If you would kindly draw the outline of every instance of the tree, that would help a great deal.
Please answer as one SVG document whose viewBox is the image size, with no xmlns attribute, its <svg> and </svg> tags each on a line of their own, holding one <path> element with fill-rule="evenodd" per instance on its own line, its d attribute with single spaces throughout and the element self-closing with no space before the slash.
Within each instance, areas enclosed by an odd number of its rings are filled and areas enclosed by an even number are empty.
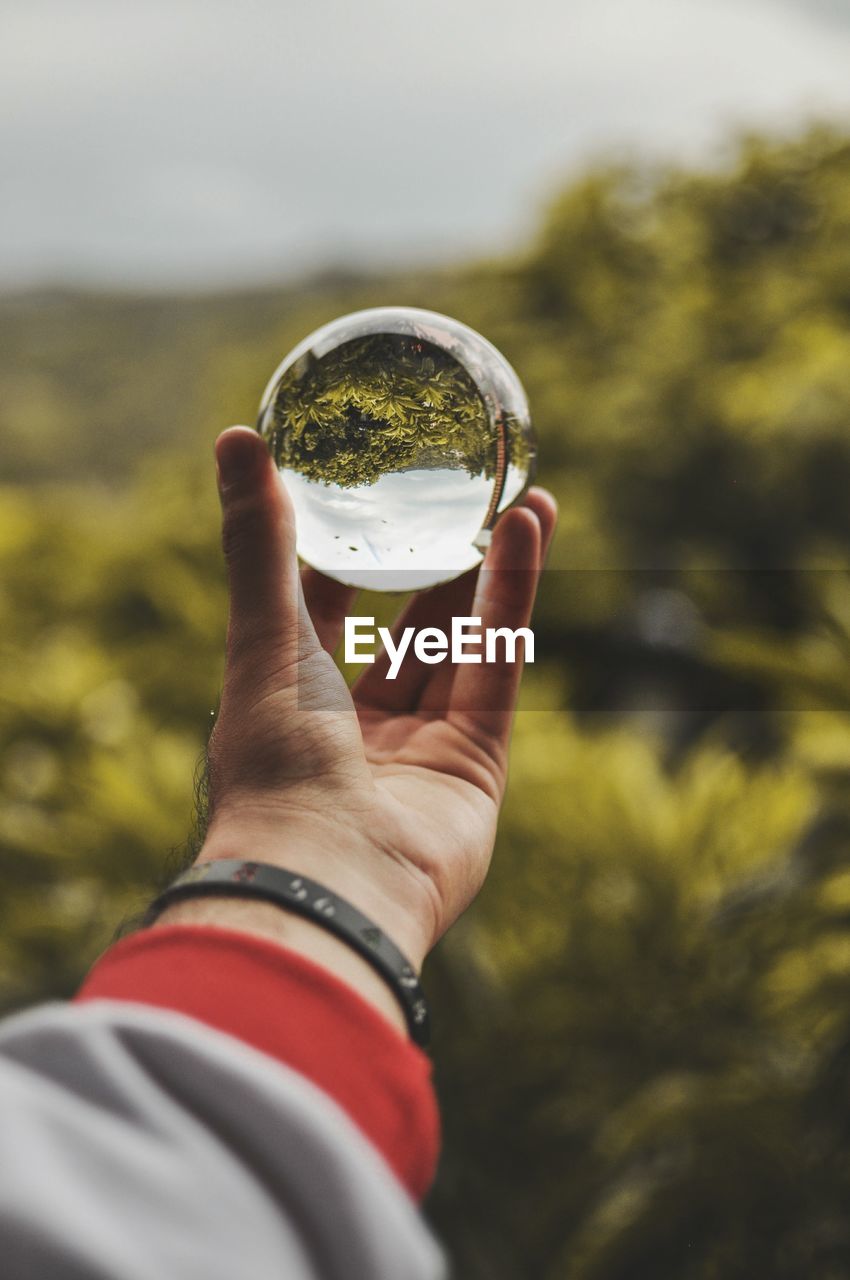
<svg viewBox="0 0 850 1280">
<path fill-rule="evenodd" d="M 275 391 L 267 434 L 278 465 L 290 467 L 308 478 L 347 487 L 374 483 L 383 474 L 410 469 L 450 467 L 493 478 L 496 465 L 496 432 L 471 375 L 449 353 L 426 341 L 389 333 L 350 340 L 318 359 L 308 354 L 287 370 Z"/>
</svg>

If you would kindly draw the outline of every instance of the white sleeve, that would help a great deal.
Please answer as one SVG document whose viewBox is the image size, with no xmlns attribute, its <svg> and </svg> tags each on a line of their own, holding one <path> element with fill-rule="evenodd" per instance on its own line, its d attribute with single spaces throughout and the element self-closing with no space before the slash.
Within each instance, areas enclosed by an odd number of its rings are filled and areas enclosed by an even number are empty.
<svg viewBox="0 0 850 1280">
<path fill-rule="evenodd" d="M 180 1014 L 117 1001 L 97 1000 L 78 1005 L 49 1004 L 0 1023 L 0 1252 L 3 1280 L 446 1280 L 445 1257 L 401 1183 L 337 1103 L 296 1072 L 236 1040 Z"/>
</svg>

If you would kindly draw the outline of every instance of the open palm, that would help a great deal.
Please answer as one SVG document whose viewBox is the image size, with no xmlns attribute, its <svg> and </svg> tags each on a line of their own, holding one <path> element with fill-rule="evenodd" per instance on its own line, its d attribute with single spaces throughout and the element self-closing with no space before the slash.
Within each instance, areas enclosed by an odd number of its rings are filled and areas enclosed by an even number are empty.
<svg viewBox="0 0 850 1280">
<path fill-rule="evenodd" d="M 473 899 L 487 874 L 506 777 L 509 738 L 522 663 L 424 664 L 409 651 L 395 680 L 387 680 L 388 658 L 382 653 L 349 691 L 331 656 L 339 643 L 345 616 L 353 611 L 356 592 L 307 567 L 298 576 L 293 513 L 262 440 L 247 428 L 230 428 L 216 442 L 231 604 L 224 692 L 211 748 L 213 819 L 201 858 L 229 856 L 236 827 L 250 826 L 255 849 L 272 859 L 276 848 L 285 849 L 288 865 L 325 879 L 367 911 L 392 915 L 395 935 L 420 960 Z M 449 633 L 453 616 L 480 617 L 482 627 L 520 628 L 529 622 L 540 571 L 557 517 L 553 498 L 536 488 L 499 521 L 482 568 L 412 597 L 392 629 L 435 627 Z"/>
</svg>

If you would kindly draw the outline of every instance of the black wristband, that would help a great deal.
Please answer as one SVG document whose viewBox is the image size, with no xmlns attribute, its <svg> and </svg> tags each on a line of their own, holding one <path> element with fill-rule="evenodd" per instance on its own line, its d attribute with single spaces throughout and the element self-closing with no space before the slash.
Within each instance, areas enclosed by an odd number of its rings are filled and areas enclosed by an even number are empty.
<svg viewBox="0 0 850 1280">
<path fill-rule="evenodd" d="M 403 1009 L 412 1040 L 421 1047 L 428 1046 L 430 1035 L 429 1012 L 425 996 L 413 967 L 386 934 L 348 902 L 323 886 L 298 873 L 260 862 L 233 860 L 215 860 L 197 865 L 180 876 L 153 901 L 144 918 L 143 925 L 150 926 L 167 905 L 196 896 L 238 896 L 264 899 L 322 925 L 358 952 L 387 982 Z"/>
</svg>

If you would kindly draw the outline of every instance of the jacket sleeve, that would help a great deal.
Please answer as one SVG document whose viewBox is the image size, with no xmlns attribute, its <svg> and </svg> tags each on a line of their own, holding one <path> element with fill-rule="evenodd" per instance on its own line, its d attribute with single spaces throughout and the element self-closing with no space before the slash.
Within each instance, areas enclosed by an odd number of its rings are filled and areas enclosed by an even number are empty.
<svg viewBox="0 0 850 1280">
<path fill-rule="evenodd" d="M 41 1280 L 45 1276 L 86 1280 L 228 1280 L 242 1275 L 261 1280 L 444 1280 L 445 1260 L 382 1143 L 384 1137 L 416 1102 L 421 1082 L 405 1075 L 407 1042 L 351 989 L 302 957 L 261 941 L 222 930 L 180 926 L 121 943 L 95 968 L 76 1005 L 51 1004 L 6 1020 L 0 1028 L 0 1247 L 8 1280 Z M 336 1064 L 337 1085 L 309 1071 L 309 1062 L 287 1063 L 286 1041 L 260 1044 L 247 1027 L 215 1025 L 228 1021 L 227 974 L 244 979 L 239 957 L 266 972 L 259 989 L 242 987 L 242 1003 L 261 1025 L 288 1025 L 293 1042 L 310 1033 L 312 1000 L 328 1009 L 321 983 L 330 982 L 343 1022 L 335 1021 L 336 1049 L 356 1060 L 363 1019 L 391 1037 L 372 1074 L 372 1087 L 398 1093 L 370 1122 L 379 1126 L 370 1137 L 368 1112 L 356 1114 L 362 1062 L 344 1087 L 345 1068 Z M 210 1018 L 178 997 L 191 989 L 191 957 L 202 967 L 212 991 L 221 977 L 221 1007 Z M 159 998 L 144 954 L 150 945 L 172 963 L 174 945 L 186 947 L 179 970 L 171 969 L 173 1001 Z M 409 1114 L 408 1138 L 429 1124 Z M 390 1046 L 402 1052 L 393 1069 Z M 268 964 L 279 977 L 270 987 Z M 112 983 L 122 994 L 106 994 Z"/>
</svg>

